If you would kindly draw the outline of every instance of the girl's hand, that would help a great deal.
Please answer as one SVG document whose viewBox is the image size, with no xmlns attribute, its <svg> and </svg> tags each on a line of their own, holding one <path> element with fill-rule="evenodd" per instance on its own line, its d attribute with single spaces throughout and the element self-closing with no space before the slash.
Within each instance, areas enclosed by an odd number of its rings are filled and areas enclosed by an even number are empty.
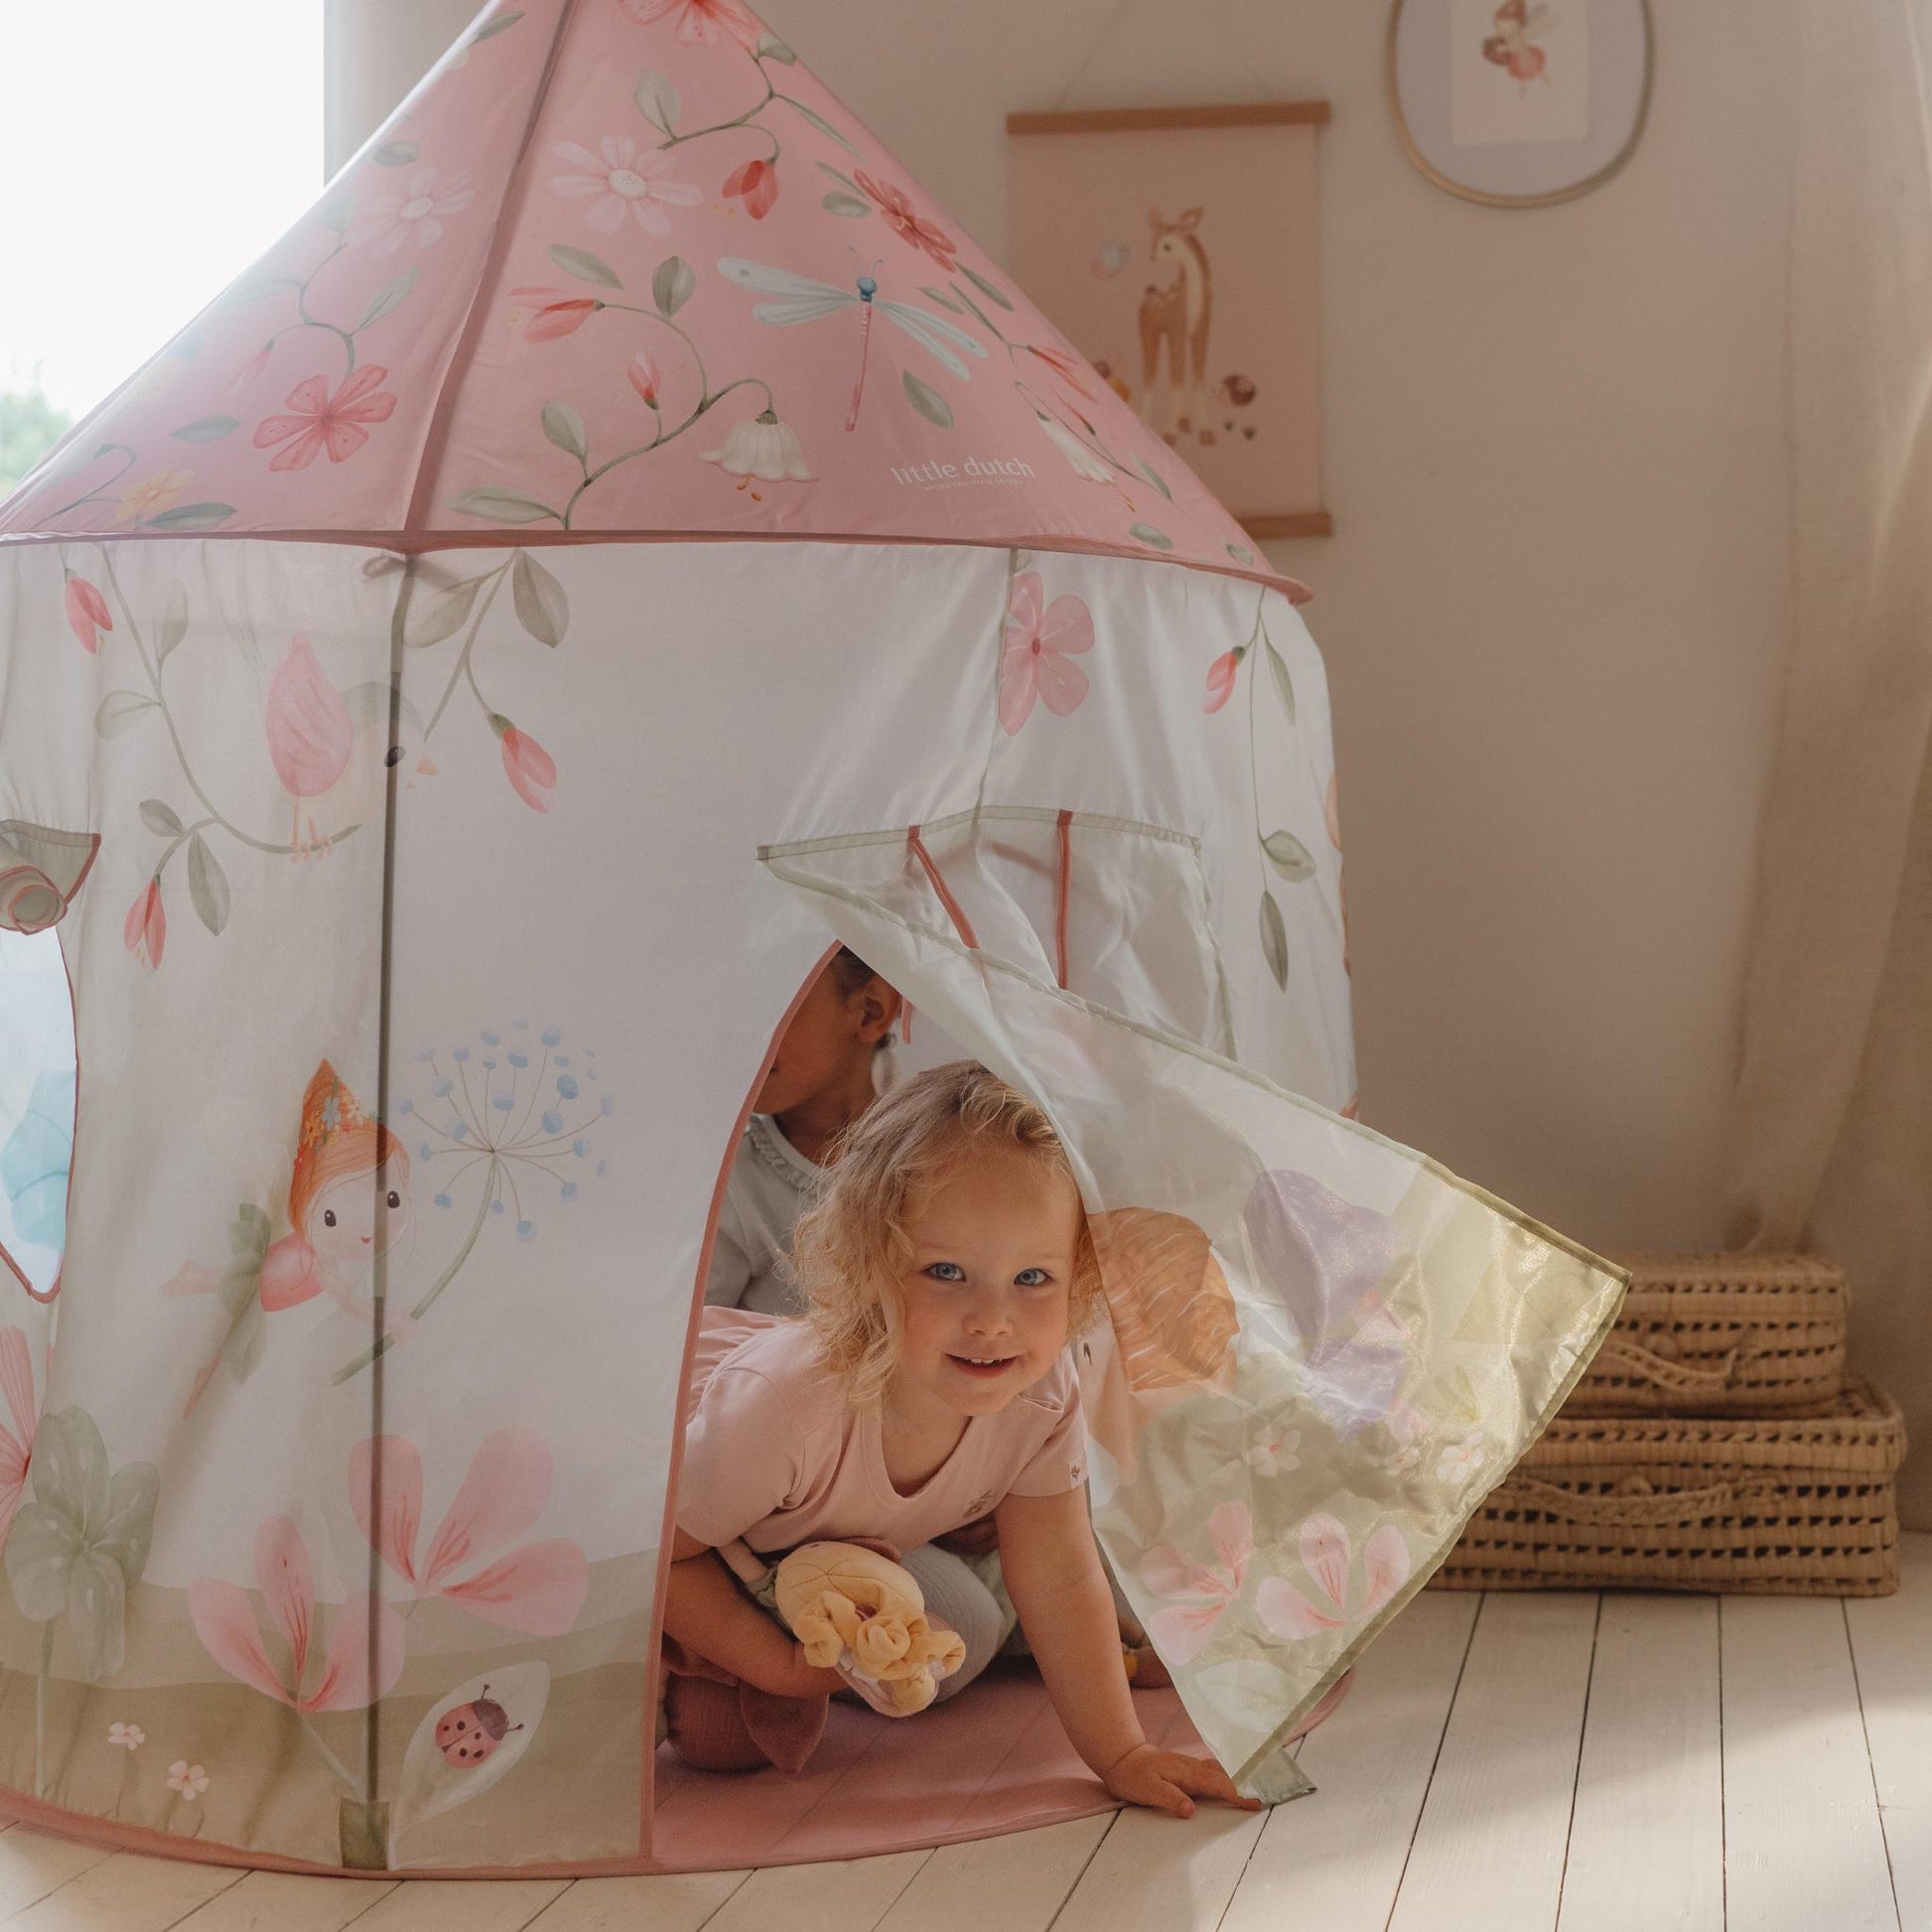
<svg viewBox="0 0 1932 1932">
<path fill-rule="evenodd" d="M 815 1667 L 808 1662 L 803 1645 L 794 1641 L 792 1645 L 789 1671 L 783 1681 L 761 1686 L 775 1695 L 803 1698 L 832 1695 L 848 1687 L 836 1669 Z"/>
<path fill-rule="evenodd" d="M 1126 1752 L 1107 1772 L 1103 1780 L 1109 1793 L 1122 1801 L 1162 1810 L 1183 1819 L 1193 1816 L 1196 1796 L 1246 1811 L 1259 1811 L 1259 1801 L 1239 1796 L 1222 1766 L 1210 1759 L 1162 1750 L 1144 1743 Z"/>
</svg>

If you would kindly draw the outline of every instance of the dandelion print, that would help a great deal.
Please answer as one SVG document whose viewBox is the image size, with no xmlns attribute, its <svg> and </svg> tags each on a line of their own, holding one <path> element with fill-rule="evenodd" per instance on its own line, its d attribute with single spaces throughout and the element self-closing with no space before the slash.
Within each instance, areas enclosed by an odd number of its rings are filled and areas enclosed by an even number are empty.
<svg viewBox="0 0 1932 1932">
<path fill-rule="evenodd" d="M 587 1176 L 605 1173 L 595 1130 L 614 1111 L 610 1096 L 587 1091 L 599 1082 L 595 1049 L 568 1040 L 560 1028 L 535 1028 L 526 1021 L 504 1028 L 484 1029 L 464 1044 L 424 1050 L 417 1058 L 424 1091 L 400 1097 L 395 1110 L 397 1134 L 408 1142 L 415 1173 L 430 1179 L 434 1209 L 469 1221 L 453 1257 L 409 1311 L 409 1326 L 425 1316 L 465 1267 L 491 1219 L 507 1224 L 519 1242 L 535 1241 L 547 1212 L 572 1208 Z M 356 1374 L 400 1337 L 386 1334 L 335 1374 L 338 1385 Z"/>
</svg>

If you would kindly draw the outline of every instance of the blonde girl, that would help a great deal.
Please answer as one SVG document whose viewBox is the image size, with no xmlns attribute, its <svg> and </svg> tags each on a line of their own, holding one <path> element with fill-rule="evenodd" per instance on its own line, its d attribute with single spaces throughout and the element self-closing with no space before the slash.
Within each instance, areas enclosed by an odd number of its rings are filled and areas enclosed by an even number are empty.
<svg viewBox="0 0 1932 1932">
<path fill-rule="evenodd" d="M 665 1624 L 674 1670 L 665 1701 L 671 1740 L 691 1761 L 715 1767 L 762 1761 L 740 1725 L 744 1687 L 776 1699 L 819 1700 L 840 1687 L 758 1602 L 769 1567 L 788 1550 L 818 1539 L 872 1538 L 906 1553 L 991 1512 L 1008 1589 L 1069 1739 L 1115 1797 L 1188 1816 L 1197 1797 L 1246 1806 L 1211 1759 L 1155 1748 L 1142 1732 L 1119 1661 L 1115 1607 L 1085 1511 L 1085 1444 L 1067 1341 L 1096 1308 L 1099 1276 L 1067 1156 L 1042 1111 L 981 1067 L 962 1061 L 923 1074 L 878 1100 L 846 1135 L 819 1206 L 798 1226 L 793 1260 L 810 1319 L 802 1322 L 729 1309 L 706 1309 L 693 1383 Z"/>
</svg>

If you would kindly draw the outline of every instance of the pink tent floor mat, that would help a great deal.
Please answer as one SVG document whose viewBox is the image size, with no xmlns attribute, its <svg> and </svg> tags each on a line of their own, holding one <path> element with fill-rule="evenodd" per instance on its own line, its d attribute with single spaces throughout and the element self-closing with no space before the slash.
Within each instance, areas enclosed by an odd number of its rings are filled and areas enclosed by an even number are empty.
<svg viewBox="0 0 1932 1932">
<path fill-rule="evenodd" d="M 957 1699 L 908 1721 L 890 1721 L 865 1710 L 835 1702 L 823 1741 L 803 1773 L 791 1778 L 774 1771 L 727 1774 L 692 1771 L 662 1746 L 655 1760 L 657 1802 L 651 1837 L 654 1863 L 669 1869 L 736 1868 L 873 1856 L 1043 1826 L 1112 1809 L 1115 1802 L 1074 1752 L 1035 1673 L 1030 1666 L 1001 1664 Z M 1134 1705 L 1150 1740 L 1171 1748 L 1199 1750 L 1198 1737 L 1172 1689 L 1136 1692 Z"/>
</svg>

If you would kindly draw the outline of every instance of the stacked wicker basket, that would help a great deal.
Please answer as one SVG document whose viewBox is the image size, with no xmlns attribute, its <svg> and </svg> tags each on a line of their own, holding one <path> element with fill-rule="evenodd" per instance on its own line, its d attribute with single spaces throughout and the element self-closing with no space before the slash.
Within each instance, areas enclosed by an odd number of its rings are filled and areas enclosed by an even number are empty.
<svg viewBox="0 0 1932 1932">
<path fill-rule="evenodd" d="M 1901 1414 L 1891 1399 L 1844 1371 L 1848 1290 L 1843 1271 L 1815 1257 L 1788 1255 L 1624 1256 L 1633 1276 L 1621 1316 L 1558 1418 L 1474 1515 L 1435 1582 L 1449 1588 L 1632 1588 L 1836 1595 L 1882 1595 L 1898 1587 L 1894 1478 L 1906 1445 Z"/>
</svg>

